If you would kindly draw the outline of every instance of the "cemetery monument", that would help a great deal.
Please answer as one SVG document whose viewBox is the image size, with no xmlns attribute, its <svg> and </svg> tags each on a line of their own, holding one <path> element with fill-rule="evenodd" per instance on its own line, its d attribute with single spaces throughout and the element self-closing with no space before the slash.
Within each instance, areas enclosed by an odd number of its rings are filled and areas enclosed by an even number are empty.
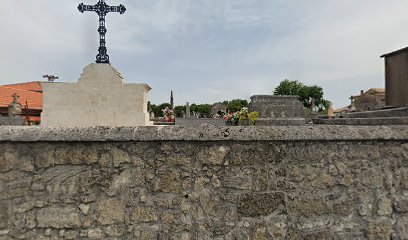
<svg viewBox="0 0 408 240">
<path fill-rule="evenodd" d="M 258 126 L 291 125 L 305 125 L 306 121 L 304 117 L 304 109 L 303 105 L 299 100 L 299 96 L 286 96 L 264 95 L 256 95 L 251 97 L 251 101 L 249 105 L 249 112 L 257 111 L 261 116 L 257 119 L 256 124 Z"/>
<path fill-rule="evenodd" d="M 65 126 L 70 127 L 79 126 L 83 127 L 92 126 L 110 126 L 114 127 L 125 126 L 141 126 L 152 125 L 149 119 L 149 115 L 147 111 L 147 104 L 148 92 L 152 89 L 146 84 L 125 84 L 122 76 L 115 68 L 110 65 L 110 60 L 107 52 L 105 36 L 107 32 L 105 21 L 106 14 L 112 12 L 125 13 L 126 9 L 123 5 L 115 6 L 110 6 L 106 4 L 104 0 L 100 0 L 96 5 L 86 5 L 82 3 L 78 6 L 80 12 L 90 11 L 98 13 L 99 19 L 99 26 L 98 30 L 100 38 L 100 44 L 96 58 L 96 62 L 89 65 L 84 69 L 78 83 L 42 83 L 44 98 L 43 103 L 42 126 Z"/>
<path fill-rule="evenodd" d="M 24 125 L 26 124 L 25 120 L 22 116 L 22 111 L 23 107 L 19 101 L 19 95 L 15 93 L 11 96 L 13 98 L 12 102 L 8 105 L 8 115 L 6 116 L 1 116 L 0 114 L 0 126 L 7 126 L 5 125 L 12 126 L 19 126 Z"/>
</svg>

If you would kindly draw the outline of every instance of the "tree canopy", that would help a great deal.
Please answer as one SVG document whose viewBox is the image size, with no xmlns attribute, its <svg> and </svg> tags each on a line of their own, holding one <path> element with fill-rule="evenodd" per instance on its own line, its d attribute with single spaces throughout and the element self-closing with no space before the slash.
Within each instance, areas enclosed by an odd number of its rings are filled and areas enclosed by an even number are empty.
<svg viewBox="0 0 408 240">
<path fill-rule="evenodd" d="M 244 107 L 248 107 L 248 101 L 243 99 L 235 99 L 230 101 L 224 102 L 224 104 L 227 103 L 227 111 L 231 112 L 235 112 L 239 111 Z"/>
<path fill-rule="evenodd" d="M 321 111 L 326 111 L 330 106 L 330 102 L 324 99 L 324 95 L 323 88 L 317 85 L 307 86 L 300 82 L 296 80 L 291 80 L 285 79 L 276 87 L 274 91 L 274 95 L 297 95 L 305 107 L 310 108 L 313 106 L 313 102 L 316 107 Z"/>
<path fill-rule="evenodd" d="M 192 104 L 191 107 L 191 112 L 193 112 L 197 113 L 203 117 L 210 117 L 212 108 L 212 105 L 208 104 Z"/>
<path fill-rule="evenodd" d="M 190 113 L 192 114 L 193 112 L 197 113 L 200 117 L 211 117 L 213 104 L 196 104 L 192 103 L 190 107 Z M 235 112 L 240 110 L 244 107 L 248 107 L 248 101 L 244 99 L 233 99 L 235 100 L 228 101 L 224 101 L 223 103 L 226 107 L 227 105 L 227 110 L 231 112 Z M 148 105 L 148 110 L 154 112 L 155 116 L 158 117 L 163 117 L 162 109 L 167 108 L 165 107 L 170 107 L 170 103 L 163 103 L 159 105 L 151 104 L 149 100 Z M 185 114 L 186 110 L 186 105 L 181 105 L 183 106 L 175 106 L 173 110 L 177 118 L 178 117 L 182 117 L 183 115 L 183 111 Z"/>
</svg>

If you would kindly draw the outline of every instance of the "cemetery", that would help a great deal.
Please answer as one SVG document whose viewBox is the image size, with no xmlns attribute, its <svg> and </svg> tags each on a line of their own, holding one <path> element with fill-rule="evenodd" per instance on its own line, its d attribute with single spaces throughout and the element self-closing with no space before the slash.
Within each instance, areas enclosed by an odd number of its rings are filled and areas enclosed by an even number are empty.
<svg viewBox="0 0 408 240">
<path fill-rule="evenodd" d="M 162 109 L 163 118 L 156 117 L 149 101 L 149 93 L 152 89 L 148 83 L 127 82 L 120 71 L 113 66 L 107 53 L 105 16 L 109 13 L 126 13 L 125 5 L 110 6 L 103 0 L 94 5 L 79 4 L 79 12 L 97 12 L 99 19 L 99 46 L 96 61 L 78 70 L 79 79 L 76 83 L 54 82 L 57 78 L 41 84 L 40 89 L 25 88 L 13 94 L 7 106 L 0 108 L 0 157 L 0 239 L 69 239 L 208 240 L 361 239 L 408 239 L 408 103 L 407 92 L 408 76 L 405 64 L 407 48 L 383 56 L 386 63 L 386 85 L 384 105 L 375 101 L 376 109 L 352 110 L 358 102 L 365 108 L 364 98 L 373 99 L 373 91 L 362 92 L 359 99 L 353 96 L 351 104 L 339 116 L 327 107 L 326 112 L 314 110 L 330 104 L 324 99 L 303 98 L 299 95 L 274 94 L 268 95 L 253 95 L 248 104 L 235 111 L 229 111 L 228 102 L 218 102 L 212 105 L 208 116 L 191 110 L 193 105 L 188 102 L 182 108 L 182 117 L 177 117 L 172 90 L 169 105 Z M 43 101 L 36 108 L 29 109 L 28 101 L 34 95 Z M 33 124 L 35 118 L 41 109 L 40 126 Z M 27 103 L 21 102 L 19 94 L 23 96 Z M 16 90 L 16 86 L 4 88 Z"/>
</svg>

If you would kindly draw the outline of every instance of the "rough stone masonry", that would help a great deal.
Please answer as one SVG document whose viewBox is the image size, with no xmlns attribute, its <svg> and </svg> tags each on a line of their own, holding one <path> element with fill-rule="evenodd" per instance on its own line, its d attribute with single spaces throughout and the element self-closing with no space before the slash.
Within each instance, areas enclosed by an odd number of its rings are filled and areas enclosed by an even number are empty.
<svg viewBox="0 0 408 240">
<path fill-rule="evenodd" d="M 0 239 L 198 239 L 357 239 L 408 239 L 408 126 L 368 127 L 354 126 L 248 127 L 217 127 L 204 126 L 192 128 L 185 127 L 91 128 L 0 127 Z"/>
</svg>

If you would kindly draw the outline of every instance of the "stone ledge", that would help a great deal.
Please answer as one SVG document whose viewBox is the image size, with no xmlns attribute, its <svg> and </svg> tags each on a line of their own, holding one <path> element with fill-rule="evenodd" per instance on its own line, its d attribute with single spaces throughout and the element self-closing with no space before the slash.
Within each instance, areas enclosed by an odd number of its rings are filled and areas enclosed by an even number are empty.
<svg viewBox="0 0 408 240">
<path fill-rule="evenodd" d="M 373 140 L 408 140 L 408 126 L 298 126 L 274 126 L 270 127 L 266 126 L 250 127 L 222 127 L 210 125 L 204 125 L 197 127 L 168 126 L 150 127 L 124 127 L 116 128 L 104 127 L 82 128 L 42 127 L 16 126 L 5 126 L 0 127 L 0 142 L 34 142 L 41 141 L 46 142 L 61 141 L 65 142 L 92 141 L 179 141 L 185 140 L 190 141 L 269 141 L 318 141 Z"/>
</svg>

